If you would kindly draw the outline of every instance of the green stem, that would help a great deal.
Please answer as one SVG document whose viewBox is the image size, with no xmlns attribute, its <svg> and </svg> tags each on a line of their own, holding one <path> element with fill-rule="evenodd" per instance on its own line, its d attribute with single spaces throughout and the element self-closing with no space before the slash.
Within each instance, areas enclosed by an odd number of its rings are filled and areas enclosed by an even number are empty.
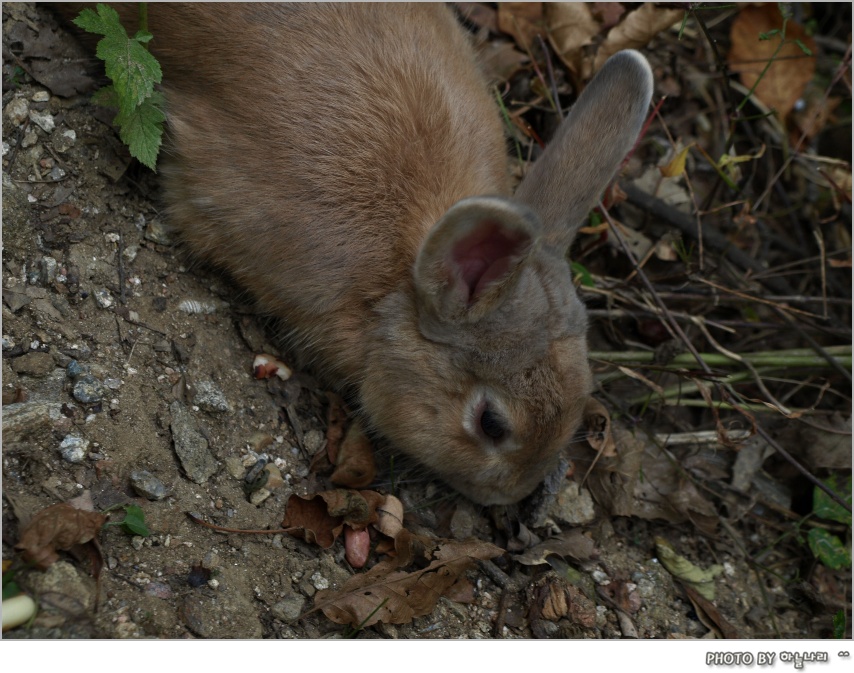
<svg viewBox="0 0 854 673">
<path fill-rule="evenodd" d="M 741 356 L 744 361 L 755 366 L 794 367 L 828 367 L 828 362 L 810 349 L 789 349 L 777 351 L 763 351 L 745 354 Z M 655 354 L 649 351 L 601 352 L 595 351 L 589 354 L 590 359 L 617 364 L 648 364 L 653 362 Z M 848 345 L 826 347 L 826 352 L 836 358 L 841 365 L 852 368 L 852 347 Z M 699 353 L 700 357 L 709 365 L 720 367 L 738 365 L 739 361 L 719 353 Z M 675 369 L 696 366 L 696 361 L 692 354 L 680 354 L 668 362 L 664 367 Z"/>
<path fill-rule="evenodd" d="M 139 17 L 139 21 L 138 30 L 144 32 L 148 32 L 148 2 L 139 2 L 138 5 Z"/>
</svg>

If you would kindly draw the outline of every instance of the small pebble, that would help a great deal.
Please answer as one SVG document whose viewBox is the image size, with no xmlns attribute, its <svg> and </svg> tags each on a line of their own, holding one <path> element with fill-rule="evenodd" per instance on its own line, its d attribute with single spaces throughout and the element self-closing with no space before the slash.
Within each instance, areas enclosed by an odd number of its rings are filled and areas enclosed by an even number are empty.
<svg viewBox="0 0 854 673">
<path fill-rule="evenodd" d="M 167 584 L 159 582 L 151 582 L 145 586 L 144 593 L 147 595 L 163 599 L 171 599 L 173 595 L 172 589 Z"/>
<path fill-rule="evenodd" d="M 164 499 L 168 494 L 168 489 L 159 479 L 149 472 L 144 470 L 140 470 L 131 472 L 130 479 L 131 485 L 137 494 L 150 500 L 156 501 Z"/>
<path fill-rule="evenodd" d="M 52 133 L 55 128 L 55 122 L 53 116 L 48 113 L 42 113 L 32 110 L 29 113 L 30 120 L 44 131 L 47 133 Z"/>
<path fill-rule="evenodd" d="M 196 394 L 194 398 L 193 403 L 201 409 L 209 412 L 218 413 L 224 413 L 232 410 L 223 392 L 217 388 L 209 381 L 203 380 L 196 383 Z"/>
<path fill-rule="evenodd" d="M 105 309 L 110 307 L 113 305 L 114 301 L 109 291 L 105 289 L 99 289 L 94 292 L 95 300 L 99 307 Z"/>
<path fill-rule="evenodd" d="M 71 360 L 66 367 L 66 375 L 73 380 L 85 374 L 89 374 L 89 367 L 80 363 L 76 360 Z"/>
<path fill-rule="evenodd" d="M 67 435 L 62 441 L 59 447 L 62 458 L 69 463 L 79 464 L 85 461 L 87 450 L 89 445 L 89 441 L 81 437 L 72 435 Z"/>
<path fill-rule="evenodd" d="M 311 583 L 316 590 L 324 590 L 329 588 L 329 582 L 327 578 L 326 578 L 318 572 L 315 572 L 310 578 Z"/>
<path fill-rule="evenodd" d="M 23 98 L 15 97 L 5 106 L 3 113 L 4 117 L 14 126 L 18 126 L 27 118 L 29 111 L 28 104 Z"/>
<path fill-rule="evenodd" d="M 96 404 L 102 401 L 107 395 L 107 391 L 103 384 L 90 374 L 86 374 L 79 377 L 76 381 L 73 387 L 72 392 L 73 397 L 79 402 L 86 404 Z"/>
<path fill-rule="evenodd" d="M 45 102 L 49 101 L 50 97 L 50 93 L 47 91 L 36 91 L 31 98 L 32 101 L 37 102 Z"/>
<path fill-rule="evenodd" d="M 286 623 L 292 623 L 299 619 L 304 609 L 306 601 L 304 597 L 297 594 L 293 594 L 274 604 L 270 609 L 272 615 L 276 618 Z"/>
</svg>

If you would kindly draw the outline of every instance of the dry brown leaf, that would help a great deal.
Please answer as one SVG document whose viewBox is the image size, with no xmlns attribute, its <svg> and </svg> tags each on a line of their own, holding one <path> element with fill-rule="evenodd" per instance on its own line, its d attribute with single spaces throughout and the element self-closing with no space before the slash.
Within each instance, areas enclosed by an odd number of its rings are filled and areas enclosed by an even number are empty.
<svg viewBox="0 0 854 673">
<path fill-rule="evenodd" d="M 589 3 L 593 16 L 602 24 L 602 28 L 610 28 L 617 24 L 626 11 L 622 3 L 618 2 L 593 2 Z"/>
<path fill-rule="evenodd" d="M 600 32 L 600 25 L 593 17 L 590 6 L 586 3 L 574 3 L 560 2 L 545 4 L 545 22 L 550 42 L 559 58 L 574 72 L 578 73 L 581 69 L 582 47 L 591 43 L 594 36 Z"/>
<path fill-rule="evenodd" d="M 529 61 L 529 57 L 517 49 L 514 43 L 509 41 L 490 40 L 478 47 L 478 61 L 479 67 L 488 83 L 493 84 L 506 82 Z"/>
<path fill-rule="evenodd" d="M 719 638 L 732 639 L 738 639 L 741 637 L 739 633 L 720 612 L 712 602 L 706 599 L 692 587 L 688 585 L 683 585 L 687 595 L 692 604 L 699 619 L 702 623 L 713 631 Z"/>
<path fill-rule="evenodd" d="M 777 4 L 769 3 L 756 6 L 743 7 L 732 24 L 730 36 L 732 47 L 728 56 L 729 67 L 739 74 L 741 82 L 748 90 L 752 88 L 770 60 L 775 59 L 756 86 L 755 95 L 767 107 L 776 109 L 781 120 L 785 118 L 805 91 L 815 72 L 816 60 L 814 56 L 807 56 L 793 40 L 798 39 L 815 54 L 816 48 L 815 42 L 806 32 L 802 26 L 791 20 L 786 24 L 786 43 L 775 56 L 780 40 L 779 34 L 767 40 L 760 40 L 760 35 L 782 27 L 783 19 Z"/>
<path fill-rule="evenodd" d="M 95 541 L 107 517 L 98 513 L 79 510 L 66 503 L 62 503 L 45 508 L 37 513 L 23 530 L 19 542 L 15 545 L 16 549 L 22 550 L 24 559 L 44 570 L 60 558 L 55 550 L 70 550 L 74 547 Z"/>
<path fill-rule="evenodd" d="M 597 52 L 592 71 L 598 71 L 610 56 L 623 49 L 637 49 L 646 46 L 650 40 L 662 31 L 667 29 L 683 19 L 685 10 L 659 7 L 653 3 L 645 3 L 636 10 L 627 14 L 623 21 L 611 30 Z"/>
<path fill-rule="evenodd" d="M 602 459 L 597 464 L 597 468 L 591 471 L 585 482 L 593 497 L 612 516 L 633 516 L 645 519 L 661 519 L 674 523 L 680 523 L 690 519 L 704 534 L 713 535 L 719 518 L 713 506 L 667 457 L 651 442 L 633 434 L 619 425 L 614 425 L 612 431 L 618 454 L 612 459 Z"/>
<path fill-rule="evenodd" d="M 554 554 L 564 557 L 568 556 L 578 560 L 585 561 L 595 557 L 598 552 L 592 539 L 578 530 L 573 529 L 562 533 L 539 544 L 518 555 L 513 556 L 514 560 L 524 565 L 538 565 L 547 563 L 547 557 Z"/>
<path fill-rule="evenodd" d="M 376 475 L 372 444 L 363 431 L 360 423 L 354 421 L 348 430 L 337 452 L 336 468 L 330 477 L 333 483 L 350 488 L 364 488 L 372 483 Z"/>
<path fill-rule="evenodd" d="M 312 612 L 319 609 L 335 623 L 366 627 L 379 622 L 401 624 L 410 622 L 416 617 L 428 614 L 434 609 L 438 600 L 455 586 L 462 575 L 476 560 L 487 560 L 502 554 L 503 550 L 489 543 L 473 539 L 465 541 L 436 540 L 432 556 L 434 560 L 425 568 L 411 572 L 399 570 L 397 562 L 384 562 L 378 564 L 365 573 L 356 574 L 349 579 L 339 591 L 325 590 L 318 592 Z"/>
<path fill-rule="evenodd" d="M 342 531 L 345 524 L 355 529 L 361 529 L 377 520 L 377 509 L 386 497 L 373 491 L 360 491 L 336 489 L 305 497 L 292 494 L 288 500 L 282 527 L 299 529 L 290 534 L 304 539 L 307 543 L 313 543 L 325 549 L 331 547 Z"/>
<path fill-rule="evenodd" d="M 498 26 L 499 30 L 512 36 L 522 50 L 528 53 L 536 38 L 537 34 L 543 34 L 543 2 L 503 2 L 498 4 Z"/>
</svg>

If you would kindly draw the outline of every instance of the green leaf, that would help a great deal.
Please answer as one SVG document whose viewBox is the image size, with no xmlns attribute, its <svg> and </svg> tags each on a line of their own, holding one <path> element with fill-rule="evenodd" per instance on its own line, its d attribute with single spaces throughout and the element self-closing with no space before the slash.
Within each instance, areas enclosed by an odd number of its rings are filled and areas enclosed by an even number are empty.
<svg viewBox="0 0 854 673">
<path fill-rule="evenodd" d="M 585 266 L 577 262 L 570 262 L 571 269 L 574 276 L 578 276 L 582 285 L 586 287 L 594 287 L 595 285 L 592 276 Z"/>
<path fill-rule="evenodd" d="M 808 56 L 812 56 L 813 54 L 811 50 L 799 39 L 795 39 L 795 42 L 798 47 Z"/>
<path fill-rule="evenodd" d="M 822 529 L 814 528 L 809 531 L 808 538 L 810 548 L 815 556 L 828 568 L 832 570 L 839 570 L 851 567 L 851 553 L 837 536 L 833 535 Z"/>
<path fill-rule="evenodd" d="M 124 530 L 130 534 L 146 537 L 151 534 L 145 523 L 143 510 L 139 507 L 135 505 L 129 505 L 125 507 L 126 516 L 121 523 Z"/>
<path fill-rule="evenodd" d="M 84 9 L 73 23 L 89 32 L 103 36 L 96 48 L 96 55 L 105 62 L 105 70 L 113 85 L 99 91 L 94 99 L 98 104 L 118 108 L 119 112 L 114 121 L 119 128 L 119 135 L 128 147 L 132 155 L 154 171 L 160 146 L 165 116 L 162 111 L 163 97 L 153 89 L 162 79 L 162 73 L 159 63 L 149 52 L 146 45 L 153 37 L 148 31 L 140 30 L 131 39 L 121 24 L 118 13 L 108 5 L 98 4 L 96 10 Z"/>
<path fill-rule="evenodd" d="M 780 29 L 774 29 L 766 33 L 760 32 L 759 37 L 759 41 L 766 41 L 770 39 L 774 36 L 780 33 Z"/>
<path fill-rule="evenodd" d="M 852 519 L 851 512 L 845 509 L 842 505 L 831 499 L 829 495 L 819 488 L 815 486 L 813 501 L 813 513 L 820 518 L 835 521 L 851 527 Z M 845 480 L 839 481 L 836 474 L 823 481 L 827 486 L 841 496 L 850 506 L 852 502 L 852 483 L 850 474 Z"/>
<path fill-rule="evenodd" d="M 131 155 L 148 167 L 155 171 L 157 157 L 161 143 L 165 115 L 162 110 L 163 96 L 158 92 L 154 92 L 151 97 L 147 99 L 140 105 L 127 113 L 121 110 L 114 120 L 115 124 L 119 126 L 119 136 L 128 147 Z"/>
<path fill-rule="evenodd" d="M 835 613 L 832 620 L 833 626 L 833 633 L 835 639 L 845 639 L 846 625 L 845 611 L 841 609 L 836 613 Z"/>
</svg>

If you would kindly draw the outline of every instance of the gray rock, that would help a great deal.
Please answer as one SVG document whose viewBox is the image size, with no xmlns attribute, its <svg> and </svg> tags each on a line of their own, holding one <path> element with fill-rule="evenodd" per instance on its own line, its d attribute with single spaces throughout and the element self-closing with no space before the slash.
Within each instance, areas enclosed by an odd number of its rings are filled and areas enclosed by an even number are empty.
<svg viewBox="0 0 854 673">
<path fill-rule="evenodd" d="M 89 367 L 80 363 L 76 360 L 71 360 L 66 367 L 66 373 L 69 378 L 76 379 L 81 376 L 89 373 Z"/>
<path fill-rule="evenodd" d="M 193 403 L 201 409 L 210 412 L 219 413 L 230 412 L 231 408 L 223 392 L 214 386 L 212 382 L 205 380 L 196 382 L 196 394 L 194 398 Z"/>
<path fill-rule="evenodd" d="M 3 443 L 5 448 L 8 444 L 49 436 L 56 424 L 62 421 L 61 404 L 32 401 L 4 406 L 2 413 L 2 421 Z"/>
<path fill-rule="evenodd" d="M 194 482 L 198 484 L 204 483 L 217 471 L 217 463 L 209 449 L 207 440 L 198 431 L 195 420 L 189 411 L 179 401 L 175 401 L 169 406 L 172 416 L 171 429 L 176 453 L 187 476 Z"/>
<path fill-rule="evenodd" d="M 286 623 L 293 623 L 297 621 L 304 610 L 306 599 L 302 596 L 298 594 L 293 594 L 272 605 L 270 609 L 273 616 L 278 619 Z"/>
<path fill-rule="evenodd" d="M 83 404 L 96 404 L 102 401 L 108 394 L 107 390 L 100 381 L 90 374 L 84 374 L 77 379 L 72 389 L 72 396 L 79 402 Z"/>
<path fill-rule="evenodd" d="M 70 463 L 77 464 L 85 462 L 89 441 L 81 437 L 73 435 L 67 435 L 60 444 L 59 449 L 63 459 Z"/>
<path fill-rule="evenodd" d="M 31 121 L 47 133 L 52 133 L 55 128 L 55 120 L 51 114 L 44 112 L 45 113 L 29 110 L 29 116 Z"/>
<path fill-rule="evenodd" d="M 168 494 L 168 489 L 161 481 L 150 472 L 143 470 L 136 470 L 131 473 L 130 478 L 130 482 L 132 487 L 137 494 L 150 500 L 156 501 L 164 499 Z"/>
<path fill-rule="evenodd" d="M 596 518 L 594 504 L 589 491 L 585 488 L 580 488 L 577 482 L 567 478 L 550 512 L 555 520 L 572 525 L 582 525 L 590 523 Z"/>
<path fill-rule="evenodd" d="M 113 305 L 114 301 L 109 291 L 105 289 L 99 289 L 94 291 L 94 296 L 95 300 L 99 307 L 105 309 L 110 307 Z"/>
<path fill-rule="evenodd" d="M 3 115 L 6 120 L 14 126 L 19 126 L 28 116 L 29 110 L 27 101 L 22 98 L 15 97 L 6 105 L 3 111 Z"/>
</svg>

